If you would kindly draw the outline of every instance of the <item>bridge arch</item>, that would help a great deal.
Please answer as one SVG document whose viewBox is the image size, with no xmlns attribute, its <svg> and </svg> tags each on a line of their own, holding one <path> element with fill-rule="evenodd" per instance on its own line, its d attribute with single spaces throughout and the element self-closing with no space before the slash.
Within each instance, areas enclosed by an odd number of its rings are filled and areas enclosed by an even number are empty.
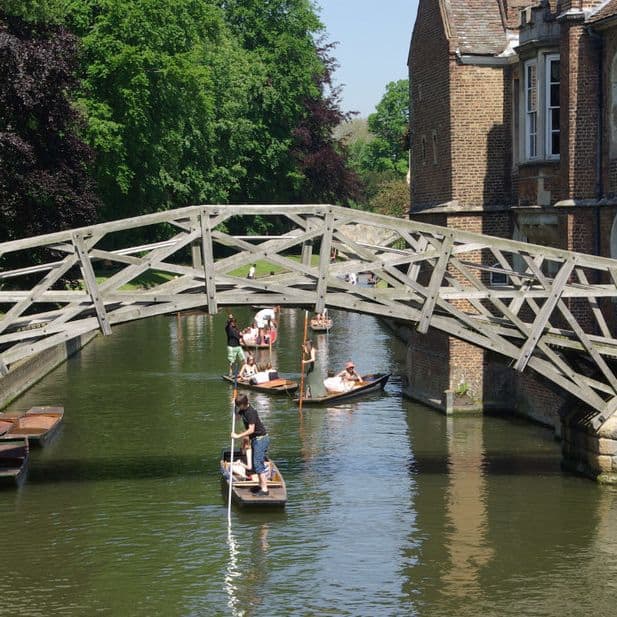
<svg viewBox="0 0 617 617">
<path fill-rule="evenodd" d="M 215 314 L 221 307 L 246 304 L 273 304 L 308 307 L 320 313 L 325 306 L 371 314 L 414 324 L 421 333 L 434 328 L 509 358 L 517 371 L 530 367 L 585 403 L 589 424 L 597 431 L 617 409 L 617 378 L 612 364 L 617 356 L 617 341 L 602 308 L 617 299 L 617 261 L 329 205 L 202 205 L 126 219 L 24 239 L 0 243 L 0 311 L 0 374 L 6 374 L 12 364 L 64 341 L 98 329 L 107 336 L 118 323 L 198 307 Z M 231 217 L 256 217 L 284 222 L 283 232 L 276 236 L 233 235 L 227 230 Z M 345 282 L 345 275 L 371 271 L 381 283 L 375 287 L 362 287 Z M 259 259 L 272 266 L 270 275 L 250 280 L 245 277 L 250 265 Z M 81 283 L 77 288 L 66 288 L 66 276 L 78 269 Z M 148 286 L 136 288 L 130 283 L 149 275 Z M 141 243 L 135 238 L 158 237 L 158 242 Z"/>
</svg>

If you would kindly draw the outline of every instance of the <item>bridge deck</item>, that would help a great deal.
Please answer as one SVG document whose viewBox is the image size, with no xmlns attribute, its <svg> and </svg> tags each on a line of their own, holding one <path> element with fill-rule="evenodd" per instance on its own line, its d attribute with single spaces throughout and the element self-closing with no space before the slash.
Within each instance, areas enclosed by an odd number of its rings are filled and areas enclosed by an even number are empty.
<svg viewBox="0 0 617 617">
<path fill-rule="evenodd" d="M 325 306 L 366 313 L 412 323 L 422 333 L 434 328 L 509 358 L 519 372 L 529 366 L 581 400 L 589 409 L 589 422 L 596 430 L 617 408 L 617 379 L 613 366 L 617 353 L 614 307 L 617 296 L 617 261 L 332 206 L 196 206 L 0 244 L 0 311 L 5 311 L 0 321 L 0 374 L 6 374 L 12 363 L 81 334 L 98 329 L 109 335 L 116 323 L 203 306 L 213 314 L 221 307 L 245 304 L 276 304 L 309 307 L 321 313 Z M 257 217 L 284 227 L 278 236 L 233 235 L 227 231 L 233 217 Z M 353 286 L 344 277 L 372 271 L 381 283 L 376 287 Z M 273 273 L 250 281 L 242 275 L 255 260 L 268 263 Z M 158 237 L 158 242 L 143 244 L 144 237 Z M 134 284 L 149 275 L 148 287 Z"/>
</svg>

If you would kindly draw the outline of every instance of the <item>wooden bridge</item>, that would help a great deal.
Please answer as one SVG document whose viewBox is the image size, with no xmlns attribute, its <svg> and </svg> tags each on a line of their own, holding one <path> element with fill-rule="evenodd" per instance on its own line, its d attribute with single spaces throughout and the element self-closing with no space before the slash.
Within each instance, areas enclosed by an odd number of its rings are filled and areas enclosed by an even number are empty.
<svg viewBox="0 0 617 617">
<path fill-rule="evenodd" d="M 611 331 L 617 298 L 617 261 L 327 205 L 261 206 L 256 205 L 228 206 L 211 205 L 190 207 L 30 238 L 0 243 L 0 360 L 0 375 L 6 375 L 14 363 L 69 339 L 98 329 L 107 336 L 117 323 L 204 306 L 213 315 L 223 306 L 258 304 L 303 306 L 321 312 L 325 306 L 412 322 L 422 334 L 434 328 L 511 359 L 513 367 L 521 372 L 528 366 L 584 402 L 589 424 L 597 430 L 617 409 L 617 340 Z M 250 219 L 285 230 L 276 236 L 244 236 L 228 233 L 231 225 Z M 346 275 L 373 271 L 380 283 L 374 288 L 347 283 Z M 271 275 L 247 280 L 248 267 L 257 260 L 270 264 Z M 160 239 L 154 243 L 134 245 L 135 237 Z"/>
</svg>

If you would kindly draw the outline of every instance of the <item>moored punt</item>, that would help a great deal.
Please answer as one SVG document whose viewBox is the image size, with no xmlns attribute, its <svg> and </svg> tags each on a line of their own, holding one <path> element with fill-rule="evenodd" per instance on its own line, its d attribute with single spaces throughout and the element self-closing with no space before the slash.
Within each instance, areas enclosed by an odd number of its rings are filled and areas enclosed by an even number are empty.
<svg viewBox="0 0 617 617">
<path fill-rule="evenodd" d="M 311 319 L 310 323 L 310 327 L 312 331 L 317 332 L 325 332 L 329 331 L 332 327 L 333 323 L 332 319 L 325 319 L 327 320 L 319 319 Z"/>
<path fill-rule="evenodd" d="M 249 383 L 250 381 L 238 379 L 237 382 L 237 387 L 249 389 L 274 394 L 286 394 L 295 392 L 299 386 L 298 382 L 282 378 L 272 380 L 256 384 Z M 235 381 L 233 377 L 223 375 L 222 378 L 227 381 L 233 384 Z"/>
<path fill-rule="evenodd" d="M 0 436 L 4 435 L 13 425 L 13 422 L 6 420 L 5 420 L 0 417 Z"/>
<path fill-rule="evenodd" d="M 11 439 L 7 438 L 0 441 L 0 487 L 19 485 L 24 479 L 26 474 L 29 457 L 29 447 L 27 439 L 19 438 Z"/>
<path fill-rule="evenodd" d="M 14 438 L 27 438 L 31 445 L 35 445 L 44 446 L 50 441 L 60 428 L 63 418 L 64 411 L 63 407 L 41 406 L 32 408 L 22 415 L 11 419 L 12 425 L 5 433 L 1 439 Z"/>
<path fill-rule="evenodd" d="M 358 385 L 346 391 L 328 394 L 321 397 L 310 397 L 302 399 L 302 406 L 334 405 L 340 402 L 359 396 L 370 393 L 384 388 L 390 376 L 390 373 L 375 373 L 362 376 L 363 381 Z M 298 404 L 300 399 L 297 398 L 293 400 Z"/>
<path fill-rule="evenodd" d="M 271 469 L 270 478 L 267 483 L 269 496 L 258 496 L 251 489 L 259 489 L 259 482 L 254 473 L 250 479 L 238 477 L 235 472 L 232 484 L 232 501 L 242 507 L 266 508 L 271 507 L 285 507 L 287 500 L 287 494 L 285 482 L 282 475 L 274 462 L 265 458 Z M 220 461 L 221 481 L 224 489 L 229 490 L 229 480 L 230 450 L 223 450 Z M 234 462 L 239 461 L 246 462 L 244 455 L 239 451 L 234 451 Z"/>
</svg>

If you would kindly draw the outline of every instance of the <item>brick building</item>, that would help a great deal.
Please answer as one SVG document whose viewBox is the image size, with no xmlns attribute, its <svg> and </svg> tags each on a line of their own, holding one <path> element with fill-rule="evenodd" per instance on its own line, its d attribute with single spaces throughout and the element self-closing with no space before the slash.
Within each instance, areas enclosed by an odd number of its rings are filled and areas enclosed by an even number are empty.
<svg viewBox="0 0 617 617">
<path fill-rule="evenodd" d="M 408 58 L 411 105 L 411 218 L 442 225 L 617 258 L 617 0 L 420 0 Z M 420 399 L 433 403 L 442 399 L 443 391 L 464 383 L 473 389 L 478 406 L 498 405 L 505 398 L 495 388 L 510 390 L 518 407 L 545 422 L 555 423 L 551 416 L 564 402 L 557 391 L 532 375 L 514 376 L 499 360 L 478 349 L 445 336 L 412 334 L 413 342 L 410 348 L 411 389 Z"/>
</svg>

